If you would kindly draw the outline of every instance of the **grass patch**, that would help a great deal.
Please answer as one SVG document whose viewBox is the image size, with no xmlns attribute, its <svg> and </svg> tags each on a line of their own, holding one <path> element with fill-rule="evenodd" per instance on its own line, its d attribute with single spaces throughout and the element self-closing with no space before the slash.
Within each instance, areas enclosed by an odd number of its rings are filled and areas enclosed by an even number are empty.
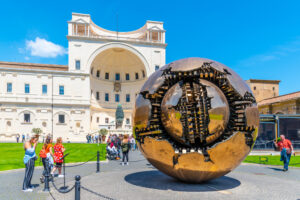
<svg viewBox="0 0 300 200">
<path fill-rule="evenodd" d="M 84 162 L 90 159 L 97 154 L 98 149 L 100 152 L 100 160 L 106 160 L 106 144 L 100 144 L 98 147 L 98 144 L 91 144 L 69 143 L 65 143 L 64 146 L 66 150 L 65 153 L 70 153 L 66 159 L 66 163 Z M 23 162 L 24 152 L 23 143 L 0 143 L 0 150 L 1 154 L 0 159 L 0 171 L 8 170 L 13 169 L 24 168 L 25 166 Z M 38 144 L 36 151 L 36 155 L 39 156 L 39 153 L 42 147 L 42 144 Z M 39 162 L 40 159 L 38 159 L 35 164 L 37 166 L 42 166 L 42 162 Z M 97 161 L 96 156 L 92 161 Z"/>
<path fill-rule="evenodd" d="M 274 156 L 270 155 L 263 156 L 259 156 L 249 155 L 251 156 L 247 156 L 245 160 L 242 162 L 249 163 L 263 164 L 270 165 L 283 165 L 283 163 L 284 162 L 280 161 L 280 156 L 278 155 Z M 292 154 L 290 161 L 290 165 L 288 166 L 299 167 L 300 167 L 300 156 L 293 156 Z M 268 162 L 261 163 L 259 157 L 266 158 L 268 158 Z"/>
</svg>

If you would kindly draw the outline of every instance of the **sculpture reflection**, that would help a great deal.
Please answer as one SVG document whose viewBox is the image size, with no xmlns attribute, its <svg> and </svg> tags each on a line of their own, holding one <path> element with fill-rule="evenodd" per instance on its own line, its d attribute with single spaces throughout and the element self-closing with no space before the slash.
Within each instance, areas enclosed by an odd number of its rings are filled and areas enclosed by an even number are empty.
<svg viewBox="0 0 300 200">
<path fill-rule="evenodd" d="M 259 122 L 257 105 L 250 89 L 242 79 L 228 67 L 211 60 L 199 58 L 189 58 L 174 62 L 165 66 L 150 76 L 137 98 L 134 114 L 134 134 L 142 152 L 149 162 L 161 171 L 180 180 L 191 182 L 200 182 L 221 176 L 236 168 L 249 153 L 256 139 Z"/>
</svg>

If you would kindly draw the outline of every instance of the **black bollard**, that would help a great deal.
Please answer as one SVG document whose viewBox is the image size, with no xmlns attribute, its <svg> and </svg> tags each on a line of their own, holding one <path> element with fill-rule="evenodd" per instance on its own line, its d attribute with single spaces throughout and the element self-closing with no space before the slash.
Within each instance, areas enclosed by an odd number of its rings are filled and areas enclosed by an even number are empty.
<svg viewBox="0 0 300 200">
<path fill-rule="evenodd" d="M 45 169 L 46 173 L 45 174 L 44 187 L 43 191 L 48 192 L 50 191 L 49 185 L 50 177 L 49 173 L 50 169 L 48 165 L 49 164 L 46 160 L 46 171 Z"/>
<path fill-rule="evenodd" d="M 80 181 L 81 177 L 78 175 L 76 176 L 75 177 L 75 200 L 80 200 Z"/>
<path fill-rule="evenodd" d="M 98 150 L 97 153 L 97 168 L 96 173 L 99 173 L 100 171 L 100 154 Z"/>
</svg>

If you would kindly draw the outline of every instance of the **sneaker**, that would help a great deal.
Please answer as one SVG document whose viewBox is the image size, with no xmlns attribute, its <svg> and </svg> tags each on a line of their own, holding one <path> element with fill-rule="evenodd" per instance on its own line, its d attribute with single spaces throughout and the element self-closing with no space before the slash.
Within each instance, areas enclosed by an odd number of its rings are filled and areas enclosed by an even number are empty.
<svg viewBox="0 0 300 200">
<path fill-rule="evenodd" d="M 129 165 L 128 161 L 127 163 L 126 161 L 126 165 Z"/>
<path fill-rule="evenodd" d="M 26 192 L 32 192 L 33 190 L 29 188 L 28 189 L 24 189 L 21 191 Z"/>
<path fill-rule="evenodd" d="M 122 162 L 121 165 L 124 166 L 124 162 Z"/>
<path fill-rule="evenodd" d="M 57 178 L 63 178 L 65 176 L 61 174 L 57 176 L 59 177 Z"/>
</svg>

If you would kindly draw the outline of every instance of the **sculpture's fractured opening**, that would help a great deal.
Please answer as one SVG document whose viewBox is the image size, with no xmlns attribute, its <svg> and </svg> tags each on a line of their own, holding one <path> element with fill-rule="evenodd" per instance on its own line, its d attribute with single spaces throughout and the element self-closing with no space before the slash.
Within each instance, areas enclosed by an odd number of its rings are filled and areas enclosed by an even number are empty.
<svg viewBox="0 0 300 200">
<path fill-rule="evenodd" d="M 144 99 L 148 99 L 151 103 L 151 115 L 146 128 L 135 128 L 136 139 L 142 144 L 145 137 L 150 136 L 160 140 L 163 139 L 168 140 L 174 148 L 176 153 L 199 152 L 204 154 L 206 162 L 210 160 L 207 150 L 218 143 L 222 142 L 231 137 L 234 132 L 239 131 L 245 132 L 246 144 L 251 147 L 253 143 L 252 134 L 256 127 L 246 124 L 245 109 L 256 103 L 255 99 L 251 93 L 247 92 L 243 96 L 234 89 L 227 77 L 232 75 L 225 69 L 220 71 L 211 66 L 212 62 L 204 62 L 201 67 L 188 71 L 172 71 L 172 63 L 163 71 L 164 81 L 162 85 L 151 95 L 148 91 L 140 92 Z M 178 122 L 178 126 L 174 128 L 173 122 Z M 177 159 L 174 159 L 175 164 Z"/>
</svg>

